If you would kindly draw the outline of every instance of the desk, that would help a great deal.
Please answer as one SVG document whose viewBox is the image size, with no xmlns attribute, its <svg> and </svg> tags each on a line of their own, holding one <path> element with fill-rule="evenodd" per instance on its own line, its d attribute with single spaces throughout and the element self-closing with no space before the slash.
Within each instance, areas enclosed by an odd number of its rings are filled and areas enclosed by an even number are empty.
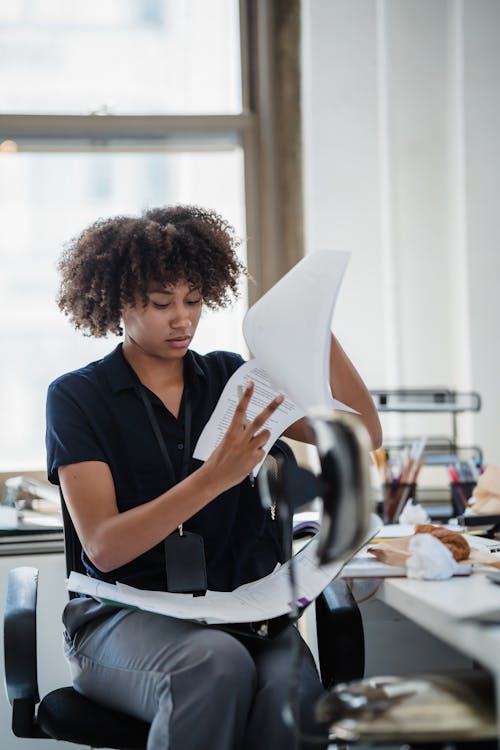
<svg viewBox="0 0 500 750">
<path fill-rule="evenodd" d="M 442 640 L 480 663 L 497 677 L 500 685 L 500 626 L 484 626 L 462 622 L 461 618 L 473 615 L 481 611 L 500 609 L 500 586 L 491 583 L 483 573 L 475 573 L 467 577 L 457 577 L 444 581 L 421 581 L 406 579 L 385 579 L 376 593 L 377 598 L 392 607 Z"/>
<path fill-rule="evenodd" d="M 376 590 L 373 597 L 360 606 L 365 622 L 367 658 L 373 650 L 385 652 L 385 656 L 389 656 L 391 648 L 401 648 L 401 642 L 397 643 L 396 628 L 386 635 L 386 645 L 381 648 L 378 642 L 383 631 L 383 627 L 374 628 L 373 624 L 384 604 L 421 628 L 436 637 L 443 646 L 445 657 L 438 662 L 432 641 L 429 650 L 425 650 L 414 636 L 415 628 L 410 639 L 403 637 L 405 649 L 413 652 L 415 671 L 439 671 L 467 666 L 467 659 L 477 661 L 492 674 L 495 684 L 500 738 L 500 626 L 483 626 L 473 623 L 464 623 L 460 618 L 490 609 L 500 609 L 500 586 L 493 584 L 480 572 L 467 577 L 457 577 L 444 581 L 422 581 L 403 578 L 388 578 L 378 582 L 372 581 L 363 583 L 365 594 L 369 591 L 369 586 Z M 390 664 L 380 668 L 380 662 L 377 666 L 378 674 L 393 673 Z M 355 595 L 360 596 L 363 589 L 354 585 Z M 403 623 L 400 619 L 396 624 L 404 634 Z M 367 674 L 374 675 L 373 669 L 367 668 Z M 380 659 L 385 658 L 382 652 Z"/>
<path fill-rule="evenodd" d="M 64 553 L 64 536 L 62 528 L 58 529 L 52 529 L 26 530 L 6 530 L 0 529 L 0 557 L 9 556 L 9 557 L 26 555 L 45 554 Z M 30 564 L 20 558 L 19 565 Z"/>
</svg>

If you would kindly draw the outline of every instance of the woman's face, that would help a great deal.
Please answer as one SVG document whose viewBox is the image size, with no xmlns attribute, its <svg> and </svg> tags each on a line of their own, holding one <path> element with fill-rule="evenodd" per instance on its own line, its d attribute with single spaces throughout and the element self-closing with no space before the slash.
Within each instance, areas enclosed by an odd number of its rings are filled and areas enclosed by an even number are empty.
<svg viewBox="0 0 500 750">
<path fill-rule="evenodd" d="M 200 291 L 191 287 L 184 281 L 180 281 L 175 284 L 166 286 L 153 283 L 149 286 L 147 294 L 149 300 L 145 308 L 139 298 L 135 305 L 125 308 L 122 314 L 126 345 L 137 347 L 147 354 L 165 359 L 179 359 L 184 356 L 195 333 L 200 318 L 202 307 L 202 299 Z"/>
</svg>

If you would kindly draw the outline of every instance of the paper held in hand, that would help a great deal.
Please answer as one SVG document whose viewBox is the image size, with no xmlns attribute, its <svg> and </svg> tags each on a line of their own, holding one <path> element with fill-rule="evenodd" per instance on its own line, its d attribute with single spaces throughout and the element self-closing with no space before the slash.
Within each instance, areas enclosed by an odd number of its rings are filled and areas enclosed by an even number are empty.
<svg viewBox="0 0 500 750">
<path fill-rule="evenodd" d="M 199 438 L 192 457 L 203 461 L 209 457 L 224 435 L 234 413 L 241 389 L 251 379 L 256 387 L 247 412 L 250 421 L 278 394 L 283 394 L 285 399 L 266 426 L 272 434 L 265 448 L 266 454 L 277 439 L 289 425 L 301 418 L 309 408 L 318 407 L 354 411 L 332 397 L 329 382 L 330 326 L 336 301 L 349 258 L 349 253 L 335 250 L 322 250 L 308 255 L 297 264 L 248 310 L 243 323 L 244 338 L 254 358 L 240 367 L 227 383 L 215 409 Z M 262 462 L 254 470 L 255 474 Z"/>
</svg>

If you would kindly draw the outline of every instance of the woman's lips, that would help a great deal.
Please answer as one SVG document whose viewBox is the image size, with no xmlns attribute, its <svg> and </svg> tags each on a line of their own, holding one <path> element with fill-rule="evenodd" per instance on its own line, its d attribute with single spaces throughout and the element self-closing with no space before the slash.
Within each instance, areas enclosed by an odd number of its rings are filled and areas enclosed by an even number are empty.
<svg viewBox="0 0 500 750">
<path fill-rule="evenodd" d="M 166 340 L 168 344 L 174 348 L 183 348 L 189 345 L 190 339 L 190 336 L 180 337 Z"/>
</svg>

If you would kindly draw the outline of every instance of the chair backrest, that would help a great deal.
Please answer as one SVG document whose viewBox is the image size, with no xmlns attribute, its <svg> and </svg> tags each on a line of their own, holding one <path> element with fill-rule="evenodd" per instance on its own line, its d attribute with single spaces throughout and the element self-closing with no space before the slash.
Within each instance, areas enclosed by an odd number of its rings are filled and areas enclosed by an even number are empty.
<svg viewBox="0 0 500 750">
<path fill-rule="evenodd" d="M 265 460 L 271 468 L 272 473 L 277 477 L 281 462 L 284 462 L 293 466 L 297 466 L 297 461 L 294 453 L 291 447 L 282 439 L 278 439 L 271 448 Z M 280 534 L 282 550 L 282 558 L 279 562 L 284 562 L 292 557 L 293 538 L 293 517 L 290 516 L 284 521 L 281 514 L 278 512 L 274 522 L 278 523 L 280 527 Z"/>
<path fill-rule="evenodd" d="M 67 577 L 73 571 L 86 574 L 82 559 L 82 547 L 70 516 L 61 490 L 60 491 L 60 497 L 62 513 L 64 533 L 65 560 Z M 70 599 L 77 595 L 70 592 Z"/>
</svg>

